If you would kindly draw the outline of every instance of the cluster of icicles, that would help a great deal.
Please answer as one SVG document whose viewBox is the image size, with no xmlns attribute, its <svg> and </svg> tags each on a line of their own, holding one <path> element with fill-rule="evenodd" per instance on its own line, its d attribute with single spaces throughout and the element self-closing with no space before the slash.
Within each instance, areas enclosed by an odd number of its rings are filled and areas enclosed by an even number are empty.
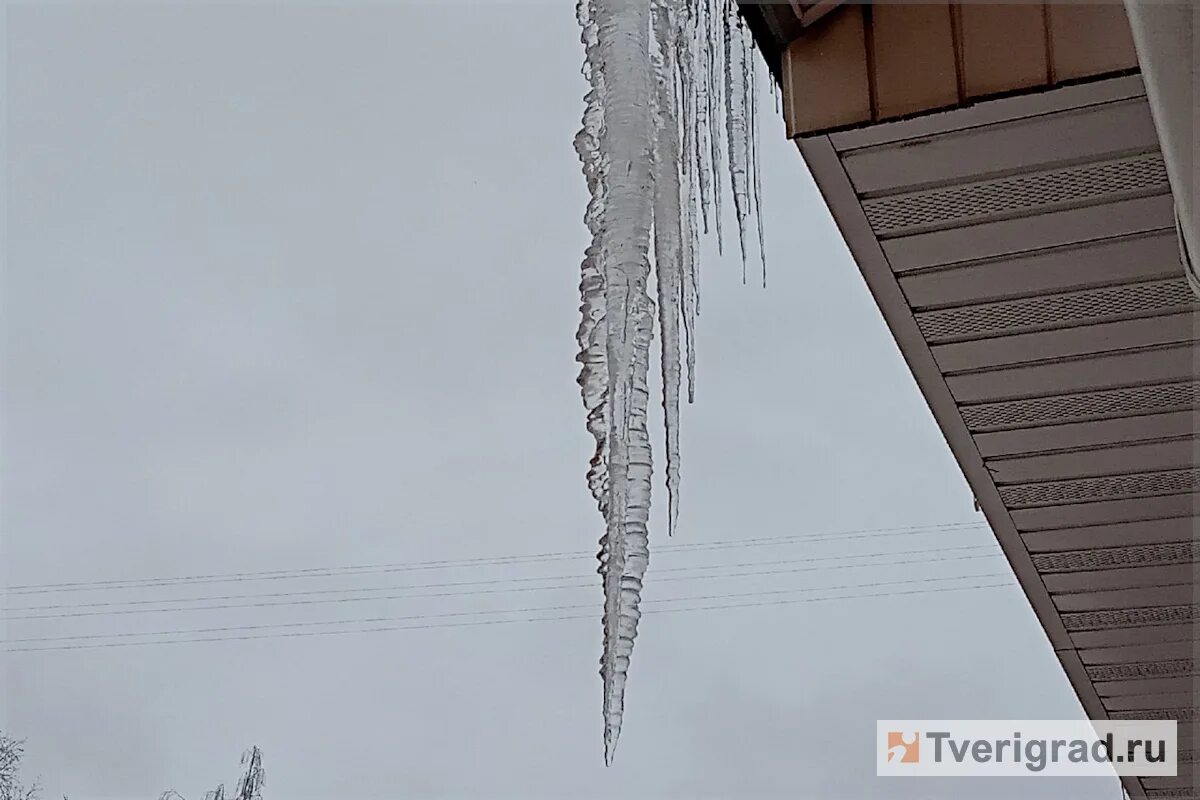
<svg viewBox="0 0 1200 800">
<path fill-rule="evenodd" d="M 744 278 L 750 217 L 757 221 L 760 258 L 762 254 L 752 41 L 733 0 L 579 0 L 577 10 L 586 55 L 583 73 L 589 84 L 582 128 L 575 143 L 591 195 L 585 218 L 592 237 L 581 266 L 580 384 L 587 413 L 587 427 L 597 443 L 587 480 L 606 524 L 598 555 L 604 588 L 602 679 L 606 763 L 611 764 L 622 723 L 626 678 L 640 614 L 639 599 L 649 556 L 647 528 L 650 504 L 652 465 L 648 425 L 650 347 L 656 319 L 661 338 L 662 405 L 664 409 L 670 533 L 676 528 L 679 502 L 679 400 L 683 355 L 689 403 L 694 399 L 695 335 L 698 306 L 697 260 L 700 230 L 715 229 L 720 247 L 722 206 L 726 174 L 737 222 Z M 653 265 L 656 299 L 647 293 Z"/>
</svg>

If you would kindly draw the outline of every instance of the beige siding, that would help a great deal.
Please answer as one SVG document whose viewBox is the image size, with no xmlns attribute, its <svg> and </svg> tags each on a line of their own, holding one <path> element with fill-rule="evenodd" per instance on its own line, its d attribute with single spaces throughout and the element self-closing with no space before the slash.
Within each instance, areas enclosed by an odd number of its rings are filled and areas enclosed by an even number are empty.
<svg viewBox="0 0 1200 800">
<path fill-rule="evenodd" d="M 877 101 L 877 115 L 881 118 L 895 118 L 934 108 L 953 106 L 958 100 L 959 92 L 950 3 L 932 3 L 928 4 L 884 4 L 871 8 L 871 19 L 873 62 Z"/>
<path fill-rule="evenodd" d="M 815 128 L 831 128 L 850 125 L 871 117 L 870 93 L 864 30 L 864 17 L 861 7 L 850 7 L 832 15 L 805 37 L 805 48 L 788 47 L 784 55 L 785 94 L 791 108 L 802 108 L 806 110 L 793 128 L 791 115 L 786 115 L 789 138 Z"/>
<path fill-rule="evenodd" d="M 1103 5 L 1053 4 L 1048 5 L 1051 50 L 1055 80 L 1060 81 L 1074 80 L 1094 75 L 1126 69 L 1137 63 L 1133 41 L 1123 5 L 1114 3 Z"/>
<path fill-rule="evenodd" d="M 810 25 L 785 51 L 783 61 L 785 116 L 790 137 L 895 119 L 968 104 L 981 98 L 1022 92 L 1137 69 L 1137 64 L 1127 20 L 1120 4 L 1065 4 L 1047 3 L 969 4 L 924 2 L 842 5 Z"/>
</svg>

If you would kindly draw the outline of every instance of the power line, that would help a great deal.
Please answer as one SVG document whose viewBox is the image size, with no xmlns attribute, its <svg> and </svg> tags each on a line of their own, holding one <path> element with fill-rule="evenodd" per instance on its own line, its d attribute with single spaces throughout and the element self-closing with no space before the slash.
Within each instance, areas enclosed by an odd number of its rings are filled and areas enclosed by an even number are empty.
<svg viewBox="0 0 1200 800">
<path fill-rule="evenodd" d="M 329 624 L 368 624 L 406 620 L 416 620 L 458 615 L 492 613 L 533 613 L 589 607 L 580 605 L 484 612 L 455 612 L 447 614 L 337 621 L 322 623 L 284 623 L 273 625 L 168 631 L 159 633 L 95 635 L 89 638 L 109 638 L 140 636 L 173 636 L 194 633 L 229 633 L 246 630 L 259 631 L 243 635 L 224 635 L 182 639 L 159 639 L 25 647 L 17 648 L 5 647 L 0 652 L 34 652 L 229 641 L 235 641 L 388 632 L 407 630 L 464 627 L 584 619 L 595 619 L 595 614 L 576 614 L 545 617 L 541 616 L 510 619 L 493 619 L 349 629 L 316 631 L 278 631 L 284 627 Z M 1007 587 L 1016 585 L 1012 580 L 1001 582 L 874 593 L 794 598 L 737 603 L 723 603 L 677 608 L 654 608 L 642 610 L 642 614 L 675 613 L 790 605 L 833 600 L 905 596 L 910 595 Z M 642 601 L 643 604 L 731 598 L 736 595 L 714 596 Z M 88 638 L 80 636 L 9 641 L 34 643 Z M 946 578 L 922 580 L 953 580 Z M 825 589 L 836 589 L 840 587 L 821 587 Z M 757 596 L 764 593 L 744 593 Z M 808 590 L 779 590 L 784 591 L 812 591 Z"/>
<path fill-rule="evenodd" d="M 61 636 L 16 638 L 8 639 L 9 643 L 92 640 L 97 639 L 226 632 L 234 632 L 321 625 L 362 624 L 496 614 L 530 613 L 595 608 L 593 603 L 510 609 L 493 609 L 416 614 L 400 616 L 342 620 L 291 622 L 162 631 L 124 632 L 97 634 L 77 634 Z M 843 586 L 773 590 L 758 590 L 747 592 L 686 597 L 643 600 L 642 604 L 704 600 L 718 600 L 754 596 L 787 594 L 825 589 L 873 588 L 885 585 L 932 582 L 962 579 L 954 577 L 945 577 L 869 583 Z"/>
<path fill-rule="evenodd" d="M 401 585 L 397 586 L 332 589 L 226 595 L 206 595 L 189 598 L 173 598 L 57 604 L 12 607 L 0 610 L 8 612 L 153 604 L 168 602 L 199 602 L 221 600 L 267 598 L 367 591 L 386 591 L 483 585 L 524 581 L 553 580 L 565 580 L 586 577 L 591 575 L 561 575 L 554 576 L 511 577 L 483 580 Z M 786 560 L 773 560 L 769 562 L 749 562 L 737 564 L 723 564 L 668 568 L 651 567 L 652 573 L 674 572 L 767 565 L 805 563 L 821 561 L 884 557 L 963 550 L 994 549 L 995 544 L 986 544 L 863 553 L 832 556 L 820 556 Z"/>
<path fill-rule="evenodd" d="M 534 582 L 586 579 L 586 575 L 527 577 L 387 587 L 287 592 L 174 599 L 144 600 L 8 608 L 4 611 L 57 611 L 53 613 L 15 615 L 6 617 L 11 621 L 73 618 L 135 614 L 237 609 L 445 597 L 576 588 L 592 588 L 598 585 L 595 580 L 582 584 L 492 589 L 401 595 L 284 600 L 185 607 L 149 608 L 111 608 L 120 605 L 143 606 L 176 603 L 307 596 L 318 594 L 353 594 L 369 592 L 458 587 Z M 820 557 L 766 562 L 669 568 L 656 571 L 666 573 L 684 573 L 763 566 L 776 567 L 780 565 L 944 552 L 956 550 L 990 550 L 985 554 L 939 558 L 872 562 L 863 564 L 835 565 L 802 569 L 778 569 L 655 578 L 662 582 L 682 580 L 721 579 L 815 571 L 934 563 L 1000 556 L 994 545 L 969 545 L 952 548 L 934 548 L 873 554 Z M 103 611 L 87 611 L 98 608 L 112 609 Z"/>
<path fill-rule="evenodd" d="M 0 588 L 0 594 L 13 595 L 110 589 L 130 589 L 187 584 L 291 579 L 305 577 L 329 577 L 358 574 L 411 571 L 478 566 L 502 566 L 580 558 L 594 558 L 594 552 L 571 551 L 523 555 L 411 562 L 379 563 L 347 566 L 226 573 L 149 578 L 16 585 Z M 983 522 L 957 522 L 944 524 L 834 531 L 740 540 L 722 540 L 673 545 L 667 544 L 657 547 L 656 552 L 700 551 L 779 544 L 807 541 L 821 541 L 898 536 L 958 533 L 974 529 L 987 529 Z"/>
<path fill-rule="evenodd" d="M 150 586 L 246 580 L 268 580 L 304 577 L 325 577 L 370 572 L 457 568 L 469 566 L 505 566 L 513 564 L 595 557 L 593 552 L 573 551 L 524 555 L 417 562 L 382 563 L 347 566 L 151 578 L 20 585 L 0 589 L 0 593 L 13 594 L 37 593 L 49 591 L 82 591 L 102 587 L 115 588 L 143 588 Z M 935 525 L 866 529 L 783 536 L 659 546 L 655 552 L 699 551 L 734 547 L 763 546 L 801 541 L 817 541 L 868 538 L 879 536 L 918 535 L 933 533 L 955 533 L 959 531 L 987 527 L 984 523 L 962 522 Z"/>
</svg>

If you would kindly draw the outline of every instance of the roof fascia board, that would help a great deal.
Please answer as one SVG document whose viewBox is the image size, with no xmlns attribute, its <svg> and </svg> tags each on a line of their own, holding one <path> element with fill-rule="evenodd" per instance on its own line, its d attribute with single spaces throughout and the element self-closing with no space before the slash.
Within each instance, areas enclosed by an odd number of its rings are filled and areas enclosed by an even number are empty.
<svg viewBox="0 0 1200 800">
<path fill-rule="evenodd" d="M 907 140 L 1005 122 L 1144 96 L 1145 88 L 1140 74 L 1074 85 L 1003 98 L 985 100 L 975 105 L 872 126 L 835 132 L 817 138 L 828 138 L 838 152 L 868 147 L 896 143 Z"/>
</svg>

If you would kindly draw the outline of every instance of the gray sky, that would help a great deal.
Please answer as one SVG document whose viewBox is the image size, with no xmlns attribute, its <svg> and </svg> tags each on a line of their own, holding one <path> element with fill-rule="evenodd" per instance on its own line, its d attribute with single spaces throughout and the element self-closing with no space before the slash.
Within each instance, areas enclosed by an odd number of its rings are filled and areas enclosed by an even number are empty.
<svg viewBox="0 0 1200 800">
<path fill-rule="evenodd" d="M 7 232 L 3 290 L 3 583 L 13 585 L 592 550 L 602 527 L 583 480 L 590 451 L 573 362 L 585 187 L 571 146 L 584 90 L 572 3 L 533 4 L 9 5 L 7 16 Z M 0 727 L 28 739 L 28 765 L 55 799 L 152 798 L 168 787 L 192 796 L 236 776 L 238 753 L 252 742 L 264 748 L 271 800 L 488 797 L 817 798 L 1118 797 L 1116 781 L 875 779 L 874 720 L 881 718 L 1065 718 L 1082 714 L 1034 617 L 1016 587 L 645 617 L 633 657 L 624 734 L 613 769 L 602 767 L 599 586 L 583 589 L 337 605 L 6 622 L 9 639 L 594 603 L 595 619 L 341 636 L 1 655 Z M 680 543 L 983 520 L 801 161 L 765 98 L 762 157 L 771 286 L 742 285 L 736 258 L 703 262 L 698 403 L 685 409 Z M 653 554 L 646 600 L 1004 571 L 1002 558 L 701 581 L 656 581 L 656 569 L 989 543 L 986 529 L 957 534 L 811 542 L 804 546 Z M 421 582 L 593 573 L 593 560 L 415 573 Z M 289 589 L 406 584 L 403 574 L 288 584 Z M 142 595 L 147 598 L 283 590 L 245 582 Z M 44 603 L 129 599 L 137 594 L 79 593 L 19 598 Z M 663 544 L 665 495 L 658 486 L 651 544 Z"/>
</svg>

